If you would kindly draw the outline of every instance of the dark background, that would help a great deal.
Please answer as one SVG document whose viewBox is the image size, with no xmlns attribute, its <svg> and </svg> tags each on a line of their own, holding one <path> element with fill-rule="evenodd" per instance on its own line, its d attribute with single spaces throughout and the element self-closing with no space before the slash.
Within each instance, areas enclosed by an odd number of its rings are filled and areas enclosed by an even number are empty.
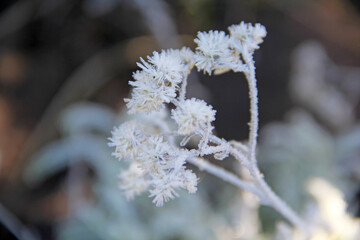
<svg viewBox="0 0 360 240">
<path fill-rule="evenodd" d="M 330 57 L 336 64 L 355 67 L 360 67 L 360 21 L 358 1 L 324 0 L 292 1 L 270 0 L 245 1 L 227 0 L 168 1 L 92 0 L 40 0 L 22 1 L 0 0 L 0 149 L 1 157 L 0 180 L 0 201 L 5 208 L 24 223 L 40 233 L 43 239 L 54 239 L 52 229 L 57 220 L 65 215 L 67 211 L 60 194 L 56 194 L 56 186 L 67 171 L 57 175 L 36 189 L 29 189 L 23 182 L 21 174 L 28 162 L 29 156 L 47 142 L 59 137 L 55 125 L 58 112 L 74 102 L 86 100 L 106 105 L 118 112 L 124 107 L 123 98 L 128 96 L 129 88 L 127 83 L 136 67 L 135 63 L 140 56 L 144 57 L 154 50 L 185 45 L 195 49 L 192 40 L 200 30 L 226 30 L 228 26 L 244 21 L 264 24 L 269 34 L 255 55 L 259 85 L 260 127 L 271 121 L 282 119 L 285 112 L 293 106 L 288 91 L 290 56 L 294 48 L 304 40 L 313 39 L 322 43 Z M 245 81 L 237 81 L 238 75 L 229 73 L 211 78 L 200 74 L 196 76 L 206 88 L 207 101 L 218 110 L 216 125 L 218 135 L 227 139 L 246 139 L 248 130 L 244 127 L 249 118 L 248 110 L 247 87 Z M 10 239 L 5 227 L 0 230 L 0 239 Z M 360 109 L 359 104 L 354 109 L 359 118 Z M 172 22 L 162 19 L 164 13 Z M 188 91 L 190 95 L 197 96 L 197 92 Z"/>
</svg>

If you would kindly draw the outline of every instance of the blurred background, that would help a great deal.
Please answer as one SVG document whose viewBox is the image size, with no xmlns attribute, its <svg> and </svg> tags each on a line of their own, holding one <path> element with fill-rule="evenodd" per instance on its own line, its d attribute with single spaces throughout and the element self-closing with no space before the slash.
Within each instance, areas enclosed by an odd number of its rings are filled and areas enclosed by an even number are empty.
<svg viewBox="0 0 360 240">
<path fill-rule="evenodd" d="M 355 222 L 360 213 L 360 6 L 357 0 L 172 0 L 0 0 L 0 224 L 0 239 L 272 239 L 276 230 L 276 222 L 283 219 L 272 210 L 258 205 L 256 199 L 200 171 L 199 193 L 190 196 L 185 193 L 162 208 L 155 208 L 146 195 L 128 203 L 117 187 L 117 175 L 122 164 L 115 160 L 106 144 L 112 128 L 127 119 L 123 98 L 128 97 L 130 89 L 128 83 L 140 57 L 144 58 L 155 50 L 187 46 L 195 50 L 193 41 L 198 31 L 223 30 L 242 21 L 263 24 L 269 33 L 255 56 L 259 91 L 260 125 L 259 162 L 268 182 L 293 208 L 302 213 L 309 212 L 309 202 L 317 202 L 318 207 L 325 198 L 346 201 L 347 205 L 338 208 L 340 214 Z M 227 139 L 246 140 L 248 132 L 247 123 L 249 118 L 247 85 L 243 76 L 231 73 L 210 77 L 193 71 L 190 77 L 187 96 L 205 99 L 217 109 L 216 131 L 219 136 Z M 235 172 L 240 169 L 230 161 L 220 163 Z M 313 190 L 308 184 L 315 178 L 323 184 L 310 184 L 320 188 Z"/>
</svg>

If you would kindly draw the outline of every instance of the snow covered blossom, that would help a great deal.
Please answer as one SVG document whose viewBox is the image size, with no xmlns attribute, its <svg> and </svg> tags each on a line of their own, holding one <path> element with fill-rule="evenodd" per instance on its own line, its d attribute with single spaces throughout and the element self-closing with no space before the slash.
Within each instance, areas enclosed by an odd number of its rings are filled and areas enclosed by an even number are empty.
<svg viewBox="0 0 360 240">
<path fill-rule="evenodd" d="M 139 122 L 135 121 L 128 121 L 116 128 L 112 132 L 112 138 L 109 138 L 110 142 L 108 146 L 115 147 L 115 151 L 112 154 L 120 160 L 124 158 L 133 158 L 136 153 L 136 148 L 145 140 L 144 131 L 142 130 L 143 126 Z"/>
<path fill-rule="evenodd" d="M 183 70 L 183 78 L 187 78 L 185 77 L 189 74 L 195 63 L 194 56 L 194 52 L 190 49 L 186 47 L 184 47 L 180 49 L 171 49 L 167 50 L 169 55 L 170 55 L 181 60 L 181 62 Z"/>
<path fill-rule="evenodd" d="M 121 172 L 119 176 L 120 180 L 119 187 L 124 191 L 127 198 L 131 199 L 135 196 L 140 194 L 144 191 L 149 190 L 150 197 L 154 197 L 154 203 L 158 206 L 162 206 L 164 202 L 177 196 L 176 190 L 180 188 L 186 189 L 190 193 L 195 193 L 197 188 L 197 177 L 191 170 L 187 170 L 185 166 L 186 158 L 190 156 L 190 152 L 186 150 L 181 150 L 171 145 L 161 136 L 153 135 L 145 137 L 146 135 L 143 129 L 137 129 L 134 127 L 135 121 L 131 121 L 123 124 L 112 132 L 113 136 L 109 145 L 116 147 L 114 155 L 119 158 L 131 155 L 131 163 L 129 169 Z"/>
<path fill-rule="evenodd" d="M 190 193 L 195 193 L 197 188 L 197 182 L 198 180 L 195 174 L 190 170 L 186 170 L 184 165 L 187 157 L 189 156 L 188 151 L 176 149 L 177 148 L 171 146 L 166 142 L 161 142 L 157 141 L 155 146 L 151 144 L 152 149 L 148 148 L 147 157 L 140 160 L 143 161 L 144 168 L 148 173 L 151 179 L 149 182 L 152 187 L 150 190 L 150 197 L 154 197 L 153 201 L 157 206 L 161 206 L 170 199 L 172 199 L 177 196 L 176 190 L 180 188 L 184 188 Z"/>
<path fill-rule="evenodd" d="M 163 205 L 163 203 L 173 199 L 178 196 L 176 189 L 181 188 L 187 189 L 189 193 L 195 193 L 197 190 L 197 185 L 198 179 L 194 173 L 190 170 L 180 169 L 182 170 L 175 174 L 169 174 L 164 177 L 166 178 L 154 178 L 153 182 L 155 187 L 152 190 L 151 188 L 149 197 L 154 197 L 153 201 L 158 207 Z"/>
<path fill-rule="evenodd" d="M 140 57 L 141 63 L 136 64 L 143 70 L 139 70 L 133 74 L 134 81 L 129 81 L 129 85 L 134 86 L 131 99 L 125 99 L 127 106 L 129 109 L 129 113 L 146 112 L 159 111 L 164 105 L 164 103 L 169 103 L 176 98 L 176 92 L 179 88 L 179 84 L 184 80 L 190 72 L 193 64 L 191 50 L 184 48 L 180 50 L 163 50 L 159 53 L 155 51 L 153 52 L 153 56 L 148 56 L 148 62 L 141 58 Z"/>
<path fill-rule="evenodd" d="M 211 31 L 207 33 L 205 32 L 199 32 L 197 37 L 194 41 L 198 44 L 197 50 L 195 58 L 195 64 L 197 68 L 202 70 L 210 75 L 211 75 L 212 71 L 215 71 L 215 74 L 220 74 L 227 71 L 231 70 L 233 64 L 237 64 L 238 62 L 236 57 L 233 52 L 229 47 L 231 42 L 229 36 L 222 31 Z"/>
<path fill-rule="evenodd" d="M 253 25 L 242 22 L 237 25 L 233 25 L 229 27 L 230 36 L 225 34 L 223 31 L 219 31 L 199 32 L 196 40 L 194 40 L 198 45 L 195 57 L 195 64 L 198 70 L 202 70 L 210 75 L 214 72 L 214 74 L 220 74 L 232 70 L 236 72 L 243 72 L 247 70 L 245 65 L 242 61 L 240 55 L 249 52 L 253 52 L 254 50 L 259 48 L 259 44 L 263 43 L 263 39 L 266 35 L 265 27 L 259 24 Z"/>
<path fill-rule="evenodd" d="M 172 110 L 172 117 L 179 126 L 178 132 L 184 134 L 188 134 L 193 132 L 197 129 L 203 129 L 210 123 L 215 120 L 215 115 L 216 111 L 212 109 L 212 105 L 207 105 L 205 101 L 193 98 L 184 101 L 179 108 Z"/>
<path fill-rule="evenodd" d="M 237 49 L 237 50 L 242 51 L 244 47 L 248 49 L 246 50 L 252 51 L 259 48 L 259 43 L 260 45 L 263 41 L 264 36 L 265 37 L 267 33 L 265 27 L 258 23 L 253 26 L 252 25 L 247 23 L 241 22 L 241 23 L 237 25 L 233 25 L 228 28 L 230 35 L 231 39 L 233 39 L 232 44 L 234 45 L 231 45 Z"/>
</svg>

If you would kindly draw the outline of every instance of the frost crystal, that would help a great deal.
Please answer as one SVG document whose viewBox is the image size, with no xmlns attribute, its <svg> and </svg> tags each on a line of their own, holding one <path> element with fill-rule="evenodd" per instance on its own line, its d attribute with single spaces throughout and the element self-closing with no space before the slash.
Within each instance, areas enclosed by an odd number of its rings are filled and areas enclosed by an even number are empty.
<svg viewBox="0 0 360 240">
<path fill-rule="evenodd" d="M 244 46 L 248 49 L 246 50 L 252 51 L 259 48 L 259 43 L 260 45 L 263 41 L 264 36 L 265 37 L 267 33 L 265 27 L 260 24 L 255 24 L 255 26 L 242 22 L 238 25 L 233 25 L 228 28 L 230 33 L 230 37 L 233 39 L 232 44 L 233 47 L 240 51 L 242 51 L 244 47 Z"/>
<path fill-rule="evenodd" d="M 182 50 L 170 50 L 158 52 L 154 51 L 152 56 L 148 58 L 148 63 L 140 57 L 141 63 L 136 63 L 142 70 L 138 71 L 133 74 L 134 81 L 129 81 L 129 84 L 134 87 L 131 99 L 125 99 L 127 106 L 129 109 L 129 113 L 158 111 L 162 108 L 164 103 L 168 103 L 175 99 L 179 83 L 186 77 L 189 70 L 189 63 L 185 60 L 187 49 Z M 183 60 L 181 56 L 184 56 Z"/>
<path fill-rule="evenodd" d="M 112 154 L 120 160 L 124 158 L 129 158 L 134 157 L 136 153 L 136 148 L 146 139 L 143 133 L 141 124 L 136 121 L 129 121 L 116 128 L 112 132 L 112 138 L 108 139 L 110 140 L 109 146 L 115 147 L 115 152 Z"/>
<path fill-rule="evenodd" d="M 202 129 L 206 128 L 207 124 L 215 120 L 215 115 L 216 111 L 212 109 L 212 106 L 206 105 L 205 101 L 192 98 L 193 99 L 188 99 L 183 102 L 180 107 L 172 111 L 172 117 L 179 126 L 178 132 L 184 134 L 192 133 L 197 129 Z"/>
<path fill-rule="evenodd" d="M 154 197 L 154 202 L 158 206 L 162 206 L 164 202 L 177 196 L 176 190 L 180 188 L 184 188 L 190 193 L 195 193 L 198 179 L 194 173 L 190 170 L 186 170 L 184 165 L 187 157 L 191 154 L 186 150 L 181 150 L 171 145 L 165 141 L 163 137 L 154 135 L 147 137 L 143 129 L 138 129 L 134 128 L 135 121 L 131 121 L 123 124 L 112 132 L 113 136 L 109 145 L 116 146 L 115 156 L 119 158 L 132 155 L 132 162 L 128 170 L 122 171 L 119 176 L 120 180 L 119 186 L 124 191 L 127 198 L 130 199 L 146 190 L 150 189 L 150 197 Z M 139 141 L 135 140 L 136 136 L 139 136 Z"/>
<path fill-rule="evenodd" d="M 211 31 L 207 33 L 205 32 L 199 32 L 197 37 L 199 37 L 193 41 L 198 44 L 197 51 L 195 58 L 195 65 L 199 68 L 210 75 L 214 69 L 218 75 L 219 74 L 230 70 L 233 62 L 236 62 L 236 56 L 233 55 L 233 51 L 229 48 L 230 44 L 230 40 L 229 36 L 222 31 Z"/>
</svg>

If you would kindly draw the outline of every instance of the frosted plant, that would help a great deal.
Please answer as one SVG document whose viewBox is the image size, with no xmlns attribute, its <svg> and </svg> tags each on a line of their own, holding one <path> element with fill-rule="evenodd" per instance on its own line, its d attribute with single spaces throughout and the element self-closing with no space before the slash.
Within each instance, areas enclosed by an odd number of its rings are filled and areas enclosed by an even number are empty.
<svg viewBox="0 0 360 240">
<path fill-rule="evenodd" d="M 161 206 L 168 200 L 178 196 L 177 191 L 182 188 L 191 193 L 195 193 L 197 189 L 198 179 L 192 171 L 185 167 L 189 163 L 240 188 L 251 192 L 256 195 L 263 204 L 273 207 L 294 225 L 309 234 L 308 225 L 270 189 L 258 167 L 256 153 L 258 126 L 258 101 L 253 54 L 266 35 L 265 27 L 259 24 L 253 25 L 242 22 L 238 25 L 229 26 L 229 35 L 222 31 L 199 32 L 195 42 L 197 46 L 195 53 L 188 48 L 164 50 L 160 52 L 154 52 L 153 56 L 149 56 L 147 61 L 141 58 L 138 65 L 141 69 L 133 74 L 134 81 L 128 82 L 133 88 L 131 98 L 126 99 L 129 114 L 139 113 L 134 119 L 143 118 L 143 114 L 151 114 L 160 111 L 164 111 L 166 104 L 170 103 L 175 106 L 170 117 L 176 122 L 177 128 L 172 130 L 165 119 L 166 115 L 154 117 L 152 121 L 133 120 L 125 123 L 113 130 L 109 145 L 115 147 L 114 156 L 129 162 L 129 170 L 123 170 L 120 174 L 120 188 L 124 190 L 127 197 L 131 198 L 145 191 L 149 192 L 156 206 Z M 241 72 L 246 76 L 249 88 L 251 118 L 250 123 L 249 139 L 246 144 L 239 142 L 221 139 L 214 135 L 212 123 L 214 122 L 216 111 L 205 101 L 193 98 L 186 100 L 187 77 L 194 66 L 200 71 L 209 74 L 220 74 L 228 71 Z M 220 161 L 227 158 L 230 154 L 244 167 L 249 170 L 252 180 L 245 180 L 234 174 L 205 160 L 204 156 L 213 156 Z M 200 139 L 196 148 L 190 149 L 185 147 L 188 141 L 195 136 Z M 175 137 L 180 137 L 183 139 L 178 144 Z"/>
</svg>

